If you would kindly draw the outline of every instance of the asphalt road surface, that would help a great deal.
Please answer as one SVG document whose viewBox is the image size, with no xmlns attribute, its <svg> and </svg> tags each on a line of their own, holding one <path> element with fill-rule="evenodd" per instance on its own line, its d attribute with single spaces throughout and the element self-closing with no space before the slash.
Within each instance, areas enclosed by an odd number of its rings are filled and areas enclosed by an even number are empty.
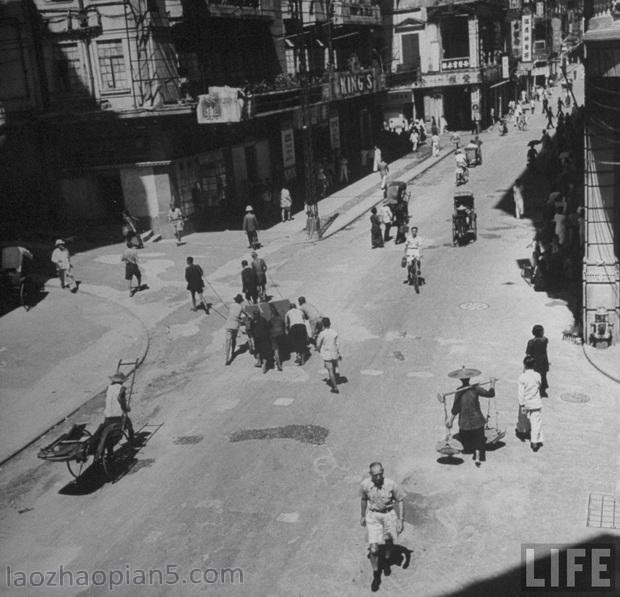
<svg viewBox="0 0 620 597">
<path fill-rule="evenodd" d="M 426 283 L 418 296 L 406 283 L 400 261 L 403 245 L 371 250 L 368 216 L 320 244 L 283 246 L 272 260 L 270 293 L 293 299 L 302 294 L 329 316 L 340 336 L 343 353 L 341 395 L 331 395 L 317 354 L 303 368 L 286 361 L 283 373 L 254 369 L 250 355 L 241 353 L 230 367 L 224 367 L 220 334 L 192 340 L 199 354 L 165 375 L 157 376 L 158 363 L 147 364 L 133 416 L 136 428 L 164 423 L 136 456 L 133 466 L 114 483 L 73 486 L 63 465 L 37 462 L 34 450 L 20 458 L 19 464 L 6 467 L 2 490 L 2 555 L 5 593 L 11 595 L 231 595 L 272 596 L 357 595 L 369 593 L 371 577 L 363 529 L 359 526 L 358 486 L 370 462 L 378 459 L 407 492 L 405 530 L 399 539 L 403 561 L 381 585 L 380 595 L 519 595 L 513 574 L 520 567 L 522 542 L 576 543 L 595 536 L 597 529 L 586 528 L 583 515 L 589 491 L 603 491 L 614 482 L 615 419 L 612 395 L 604 380 L 580 361 L 577 347 L 561 342 L 561 330 L 572 320 L 563 302 L 533 291 L 521 278 L 516 259 L 528 257 L 532 228 L 530 220 L 515 220 L 505 193 L 524 166 L 527 145 L 538 132 L 483 135 L 484 165 L 472 170 L 467 188 L 475 194 L 479 240 L 461 248 L 452 246 L 451 225 L 454 165 L 450 157 L 412 184 L 411 218 L 424 242 L 422 273 Z M 435 393 L 455 389 L 447 373 L 465 364 L 500 379 L 490 413 L 508 433 L 505 445 L 490 453 L 479 471 L 467 457 L 458 465 L 441 464 L 434 446 L 444 436 L 443 411 Z M 544 406 L 546 445 L 536 455 L 512 436 L 516 411 L 516 388 L 524 347 L 533 323 L 543 323 L 551 339 L 551 396 Z M 20 572 L 27 572 L 33 585 L 42 580 L 38 572 L 59 572 L 62 564 L 65 575 L 46 576 L 42 588 L 19 588 Z M 561 400 L 561 392 L 584 392 L 591 400 L 585 405 Z M 530 189 L 532 195 L 544 196 L 543 186 Z M 78 586 L 89 574 L 90 586 Z M 178 350 L 170 340 L 168 354 Z"/>
</svg>

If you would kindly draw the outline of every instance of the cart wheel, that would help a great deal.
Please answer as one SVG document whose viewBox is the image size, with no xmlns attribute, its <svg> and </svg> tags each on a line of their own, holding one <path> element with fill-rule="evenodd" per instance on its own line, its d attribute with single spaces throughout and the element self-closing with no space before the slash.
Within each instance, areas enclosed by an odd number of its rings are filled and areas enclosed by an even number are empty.
<svg viewBox="0 0 620 597">
<path fill-rule="evenodd" d="M 88 444 L 84 448 L 84 453 L 81 460 L 70 460 L 66 461 L 67 468 L 72 476 L 76 479 L 80 477 L 84 471 L 90 467 L 94 462 L 94 456 L 90 450 Z M 92 434 L 84 428 L 83 433 L 86 438 L 91 438 Z"/>
</svg>

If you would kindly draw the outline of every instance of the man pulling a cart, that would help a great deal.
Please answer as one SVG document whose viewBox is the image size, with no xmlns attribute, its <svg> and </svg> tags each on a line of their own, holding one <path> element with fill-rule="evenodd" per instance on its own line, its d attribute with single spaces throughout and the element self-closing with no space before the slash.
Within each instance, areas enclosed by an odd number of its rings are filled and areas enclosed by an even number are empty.
<svg viewBox="0 0 620 597">
<path fill-rule="evenodd" d="M 118 426 L 121 430 L 123 427 L 123 422 L 128 434 L 130 443 L 135 445 L 135 438 L 133 426 L 128 414 L 131 410 L 128 402 L 126 389 L 124 385 L 126 378 L 124 374 L 117 372 L 110 377 L 110 383 L 106 390 L 106 399 L 104 413 L 104 421 L 99 426 L 93 435 L 92 442 L 93 449 L 99 454 L 103 454 L 103 450 L 107 446 L 99 446 L 100 442 L 105 440 L 104 430 L 111 425 Z M 109 453 L 114 447 L 108 444 L 107 448 Z"/>
</svg>

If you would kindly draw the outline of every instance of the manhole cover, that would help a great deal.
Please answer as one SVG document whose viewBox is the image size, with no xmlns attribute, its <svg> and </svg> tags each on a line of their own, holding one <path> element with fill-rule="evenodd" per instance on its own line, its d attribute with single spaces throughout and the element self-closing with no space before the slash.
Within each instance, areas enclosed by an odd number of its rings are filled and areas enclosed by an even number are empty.
<svg viewBox="0 0 620 597">
<path fill-rule="evenodd" d="M 459 308 L 463 310 L 468 310 L 472 311 L 483 310 L 489 308 L 489 304 L 482 302 L 466 302 L 459 305 Z"/>
<path fill-rule="evenodd" d="M 250 440 L 293 439 L 305 443 L 317 445 L 323 445 L 329 433 L 328 429 L 315 425 L 288 425 L 279 427 L 256 429 L 245 429 L 232 433 L 229 437 L 230 442 L 237 442 Z"/>
<path fill-rule="evenodd" d="M 203 440 L 203 435 L 191 435 L 189 436 L 180 436 L 175 439 L 173 443 L 176 445 L 191 445 L 199 443 Z"/>
<path fill-rule="evenodd" d="M 590 397 L 582 393 L 574 392 L 570 392 L 568 393 L 564 393 L 560 395 L 560 399 L 567 402 L 574 403 L 586 403 L 590 401 Z"/>
</svg>

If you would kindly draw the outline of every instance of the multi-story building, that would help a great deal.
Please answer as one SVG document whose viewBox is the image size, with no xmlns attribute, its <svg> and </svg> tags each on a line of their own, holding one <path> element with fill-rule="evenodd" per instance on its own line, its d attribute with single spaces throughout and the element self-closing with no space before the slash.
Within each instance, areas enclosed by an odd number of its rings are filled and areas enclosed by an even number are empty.
<svg viewBox="0 0 620 597">
<path fill-rule="evenodd" d="M 620 320 L 620 203 L 619 199 L 620 181 L 620 114 L 618 110 L 618 99 L 620 92 L 620 1 L 594 0 L 586 4 L 587 13 L 590 17 L 584 39 L 586 48 L 585 77 L 585 207 L 586 211 L 585 248 L 583 271 L 583 316 L 584 338 L 587 342 L 595 324 L 609 323 L 613 325 L 613 339 L 617 342 Z"/>
<path fill-rule="evenodd" d="M 388 82 L 390 90 L 385 110 L 387 119 L 401 113 L 408 118 L 440 119 L 443 114 L 451 129 L 470 129 L 474 120 L 479 120 L 483 125 L 488 123 L 491 107 L 498 116 L 507 105 L 509 82 L 507 64 L 502 71 L 502 58 L 506 53 L 505 1 L 501 0 L 396 0 L 390 13 L 386 15 L 386 26 L 391 32 L 391 62 Z"/>
<path fill-rule="evenodd" d="M 244 204 L 258 200 L 260 182 L 275 186 L 285 180 L 302 195 L 305 152 L 332 162 L 345 153 L 354 172 L 373 144 L 373 131 L 381 125 L 374 98 L 384 88 L 377 32 L 382 22 L 379 7 L 368 0 L 187 0 L 37 0 L 33 3 L 4 3 L 0 24 L 7 53 L 0 63 L 0 99 L 7 112 L 7 141 L 0 150 L 4 196 L 13 198 L 3 206 L 8 218 L 20 213 L 102 220 L 127 208 L 156 231 L 165 231 L 163 224 L 170 202 L 177 203 L 196 225 L 210 225 L 228 214 L 239 219 Z M 303 125 L 312 129 L 313 153 L 301 143 Z M 221 117 L 222 101 L 237 107 L 232 116 Z"/>
</svg>

